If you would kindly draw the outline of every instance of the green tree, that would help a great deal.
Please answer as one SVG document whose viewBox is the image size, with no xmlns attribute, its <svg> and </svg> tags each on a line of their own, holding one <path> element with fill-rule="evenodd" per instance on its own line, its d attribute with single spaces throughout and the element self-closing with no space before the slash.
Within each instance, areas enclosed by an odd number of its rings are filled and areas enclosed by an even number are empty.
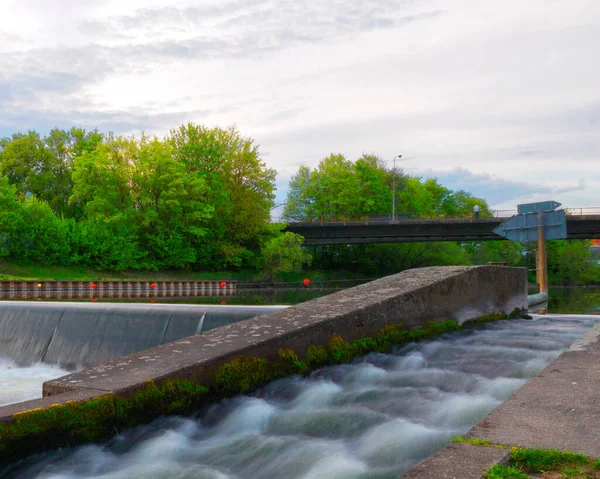
<svg viewBox="0 0 600 479">
<path fill-rule="evenodd" d="M 548 273 L 549 281 L 556 284 L 563 284 L 567 285 L 600 282 L 600 268 L 593 260 L 590 248 L 591 242 L 587 240 L 556 240 L 547 242 L 547 253 Z"/>
<path fill-rule="evenodd" d="M 14 259 L 18 257 L 21 252 L 20 234 L 25 224 L 25 220 L 23 216 L 22 206 L 16 195 L 17 195 L 16 187 L 10 184 L 8 178 L 4 176 L 0 176 L 0 258 L 9 258 Z"/>
<path fill-rule="evenodd" d="M 510 241 L 500 240 L 498 241 L 483 241 L 463 242 L 462 246 L 470 262 L 474 264 L 486 264 L 490 262 L 504 262 L 511 266 L 525 266 L 525 256 L 526 248 L 520 243 Z"/>
<path fill-rule="evenodd" d="M 223 129 L 206 127 L 188 124 L 170 132 L 169 140 L 174 148 L 174 156 L 185 165 L 188 175 L 196 176 L 205 182 L 207 191 L 206 200 L 214 209 L 213 217 L 207 225 L 209 231 L 202 249 L 198 251 L 198 266 L 216 268 L 238 267 L 251 262 L 253 257 L 259 252 L 261 235 L 265 235 L 265 227 L 269 220 L 270 210 L 273 205 L 274 193 L 275 171 L 267 167 L 260 157 L 258 147 L 251 138 L 243 137 L 235 128 Z"/>
<path fill-rule="evenodd" d="M 207 194 L 205 181 L 197 176 L 187 174 L 185 165 L 174 158 L 172 145 L 168 142 L 163 142 L 155 138 L 151 139 L 143 137 L 139 146 L 140 150 L 133 170 L 131 180 L 135 222 L 139 227 L 140 241 L 144 248 L 148 250 L 158 268 L 173 267 L 188 267 L 196 262 L 196 250 L 208 232 L 207 226 L 214 209 L 206 200 Z"/>
<path fill-rule="evenodd" d="M 382 161 L 374 155 L 364 155 L 354 163 L 340 154 L 333 154 L 321 160 L 314 170 L 302 166 L 291 179 L 283 215 L 286 220 L 301 221 L 353 219 L 375 215 L 387 215 L 391 210 L 392 193 L 388 184 L 390 176 Z"/>
<path fill-rule="evenodd" d="M 305 166 L 301 166 L 296 174 L 292 177 L 288 186 L 288 190 L 283 215 L 284 218 L 289 221 L 307 221 L 315 219 L 312 214 L 311 207 L 312 197 L 308 195 L 311 179 L 311 169 Z"/>
<path fill-rule="evenodd" d="M 263 277 L 267 280 L 272 281 L 279 274 L 284 272 L 299 271 L 303 265 L 311 264 L 311 255 L 302 248 L 304 238 L 300 235 L 289 232 L 278 235 L 270 240 L 263 246 L 262 253 L 264 263 L 263 270 Z"/>
<path fill-rule="evenodd" d="M 357 206 L 357 215 L 362 216 L 387 216 L 392 208 L 392 196 L 388 182 L 390 175 L 381 159 L 374 155 L 369 155 L 365 154 L 355 162 L 353 166 L 354 172 L 357 178 L 358 188 L 355 194 L 358 198 L 360 202 Z M 402 175 L 392 172 L 390 174 L 396 174 L 397 188 L 402 188 Z"/>
<path fill-rule="evenodd" d="M 72 192 L 73 183 L 72 176 L 74 158 L 86 151 L 92 151 L 103 138 L 97 131 L 87 133 L 83 130 L 74 128 L 69 131 L 54 129 L 44 138 L 34 131 L 30 131 L 26 134 L 17 133 L 0 141 L 0 172 L 8 177 L 9 181 L 16 186 L 18 193 L 24 196 L 34 195 L 39 199 L 47 202 L 54 212 L 61 216 L 74 217 L 80 217 L 82 213 L 80 206 L 69 202 Z"/>
</svg>

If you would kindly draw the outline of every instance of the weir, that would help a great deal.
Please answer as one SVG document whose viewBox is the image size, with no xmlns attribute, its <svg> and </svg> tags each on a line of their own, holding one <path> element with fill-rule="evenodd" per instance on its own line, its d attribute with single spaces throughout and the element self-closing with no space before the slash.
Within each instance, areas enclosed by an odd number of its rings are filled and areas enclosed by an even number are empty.
<svg viewBox="0 0 600 479">
<path fill-rule="evenodd" d="M 121 429 L 119 438 L 96 447 L 82 446 L 34 456 L 14 464 L 10 469 L 0 469 L 0 477 L 7 479 L 58 478 L 81 479 L 113 479 L 131 477 L 223 478 L 256 479 L 274 478 L 379 479 L 399 479 L 403 472 L 442 447 L 452 438 L 463 434 L 589 329 L 597 317 L 544 317 L 527 320 L 514 320 L 472 325 L 464 330 L 391 350 L 384 354 L 372 354 L 351 363 L 322 369 L 306 377 L 294 376 L 275 381 L 251 396 L 242 396 L 215 404 L 192 417 L 166 417 L 129 431 Z M 493 462 L 488 456 L 475 475 L 469 476 L 469 461 L 463 456 L 453 456 L 453 463 L 418 478 L 439 479 L 446 477 L 481 479 L 482 467 Z M 486 452 L 505 456 L 508 449 L 482 448 Z M 563 415 L 566 422 L 572 419 L 572 413 Z M 589 438 L 597 437 L 591 425 Z M 474 446 L 457 444 L 472 451 Z M 555 408 L 555 400 L 545 408 Z"/>
<path fill-rule="evenodd" d="M 209 401 L 251 391 L 277 377 L 294 373 L 304 374 L 321 366 L 346 362 L 352 357 L 371 351 L 387 351 L 391 345 L 460 329 L 459 325 L 471 320 L 491 320 L 505 318 L 510 313 L 527 309 L 526 269 L 491 266 L 471 267 L 432 267 L 406 271 L 266 315 L 262 315 L 136 353 L 44 383 L 43 398 L 0 407 L 0 463 L 7 463 L 32 452 L 106 438 L 114 433 L 164 414 L 188 413 Z"/>
<path fill-rule="evenodd" d="M 54 303 L 49 302 L 39 303 L 18 301 L 14 302 L 0 302 L 0 357 L 9 358 L 19 364 L 26 365 L 40 362 L 59 365 L 63 368 L 89 367 L 114 360 L 118 358 L 259 315 L 279 310 L 283 306 L 224 306 L 164 304 Z"/>
</svg>

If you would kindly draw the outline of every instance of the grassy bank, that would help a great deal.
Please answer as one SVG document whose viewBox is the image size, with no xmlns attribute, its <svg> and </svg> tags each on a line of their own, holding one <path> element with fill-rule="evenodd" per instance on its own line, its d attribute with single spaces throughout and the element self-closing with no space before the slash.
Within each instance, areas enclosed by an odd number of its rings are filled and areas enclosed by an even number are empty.
<svg viewBox="0 0 600 479">
<path fill-rule="evenodd" d="M 167 281 L 235 280 L 244 283 L 262 283 L 261 273 L 253 270 L 211 272 L 207 271 L 172 270 L 154 271 L 128 271 L 118 272 L 100 271 L 86 268 L 51 266 L 45 266 L 33 263 L 24 263 L 20 264 L 0 262 L 0 280 L 49 280 L 64 281 L 71 280 L 76 281 L 111 280 L 146 281 L 150 280 Z M 308 278 L 312 281 L 326 281 L 363 279 L 364 275 L 341 270 L 339 271 L 309 271 L 284 273 L 276 278 L 276 283 L 283 285 L 287 283 L 301 283 L 304 278 Z"/>
<path fill-rule="evenodd" d="M 58 280 L 62 281 L 71 280 L 77 281 L 98 280 L 128 280 L 132 281 L 141 280 L 171 280 L 175 281 L 198 280 L 217 280 L 226 279 L 252 282 L 256 273 L 250 271 L 232 272 L 194 272 L 186 270 L 146 271 L 131 271 L 115 272 L 99 271 L 91 269 L 54 266 L 44 266 L 37 264 L 18 264 L 1 262 L 0 267 L 0 280 Z"/>
</svg>

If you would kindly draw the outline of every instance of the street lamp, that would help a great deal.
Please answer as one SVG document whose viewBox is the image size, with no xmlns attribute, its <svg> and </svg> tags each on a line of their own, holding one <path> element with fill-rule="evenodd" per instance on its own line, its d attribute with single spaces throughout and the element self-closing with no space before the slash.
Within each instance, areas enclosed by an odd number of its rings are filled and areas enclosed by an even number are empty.
<svg viewBox="0 0 600 479">
<path fill-rule="evenodd" d="M 395 191 L 396 193 L 395 182 L 396 173 L 395 168 L 395 163 L 396 159 L 401 159 L 403 155 L 399 154 L 393 158 L 393 183 L 392 212 L 392 221 L 395 221 L 395 208 L 396 198 Z"/>
</svg>

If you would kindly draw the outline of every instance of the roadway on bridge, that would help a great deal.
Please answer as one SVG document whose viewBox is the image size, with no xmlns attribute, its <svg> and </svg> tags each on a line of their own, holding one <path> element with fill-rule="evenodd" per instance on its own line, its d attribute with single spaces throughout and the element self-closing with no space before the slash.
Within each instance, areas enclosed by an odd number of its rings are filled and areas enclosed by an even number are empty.
<svg viewBox="0 0 600 479">
<path fill-rule="evenodd" d="M 415 220 L 335 222 L 315 222 L 289 223 L 285 230 L 302 235 L 305 239 L 305 246 L 318 245 L 372 243 L 433 242 L 456 241 L 479 241 L 500 240 L 505 239 L 492 232 L 496 227 L 509 218 L 483 218 L 478 220 L 470 218 L 438 219 Z M 588 215 L 576 216 L 568 215 L 567 220 L 567 239 L 593 239 L 600 238 L 600 215 Z"/>
</svg>

